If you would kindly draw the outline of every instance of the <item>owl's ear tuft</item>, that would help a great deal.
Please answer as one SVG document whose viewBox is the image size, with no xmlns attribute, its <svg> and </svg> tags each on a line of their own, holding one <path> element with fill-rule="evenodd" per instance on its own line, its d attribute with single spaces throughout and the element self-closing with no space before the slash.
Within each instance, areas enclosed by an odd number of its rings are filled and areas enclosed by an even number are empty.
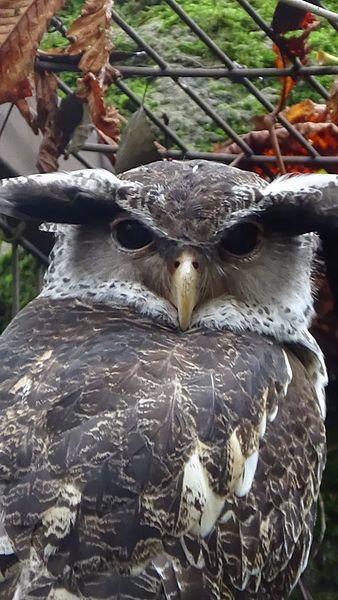
<svg viewBox="0 0 338 600">
<path fill-rule="evenodd" d="M 317 232 L 322 236 L 328 232 L 338 228 L 338 175 L 324 174 L 309 174 L 305 175 L 284 176 L 275 180 L 260 191 L 259 207 L 263 211 L 262 218 L 270 228 L 292 235 L 297 235 L 313 231 Z"/>
<path fill-rule="evenodd" d="M 23 220 L 47 221 L 53 223 L 86 224 L 113 219 L 119 209 L 117 202 L 120 189 L 124 194 L 126 187 L 136 188 L 136 184 L 123 182 L 110 172 L 103 169 L 87 169 L 66 173 L 61 172 L 35 175 L 0 180 L 0 213 L 10 217 L 14 217 Z"/>
<path fill-rule="evenodd" d="M 321 239 L 321 254 L 325 262 L 329 282 L 335 305 L 338 306 L 337 262 L 338 252 L 338 175 L 328 174 L 310 174 L 281 177 L 259 191 L 259 198 L 257 203 L 262 211 L 262 219 L 269 229 L 288 235 L 298 235 L 310 232 L 317 232 Z"/>
</svg>

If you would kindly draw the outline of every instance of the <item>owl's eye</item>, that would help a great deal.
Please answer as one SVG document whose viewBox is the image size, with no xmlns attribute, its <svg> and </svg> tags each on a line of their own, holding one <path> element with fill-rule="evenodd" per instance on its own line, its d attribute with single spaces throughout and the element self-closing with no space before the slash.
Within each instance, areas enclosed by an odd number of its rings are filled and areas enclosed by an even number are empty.
<svg viewBox="0 0 338 600">
<path fill-rule="evenodd" d="M 250 222 L 245 222 L 230 228 L 220 242 L 220 250 L 221 258 L 226 253 L 241 257 L 248 256 L 256 250 L 262 239 L 262 229 L 259 224 Z"/>
<path fill-rule="evenodd" d="M 131 219 L 119 219 L 112 223 L 112 234 L 119 245 L 125 250 L 136 251 L 145 249 L 150 247 L 154 240 L 154 236 L 150 230 L 138 221 Z"/>
</svg>

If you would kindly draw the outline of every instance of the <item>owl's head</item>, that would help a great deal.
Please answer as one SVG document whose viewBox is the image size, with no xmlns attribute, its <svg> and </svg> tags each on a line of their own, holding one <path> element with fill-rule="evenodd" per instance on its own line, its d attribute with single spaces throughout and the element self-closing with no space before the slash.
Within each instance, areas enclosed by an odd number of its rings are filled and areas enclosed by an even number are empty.
<svg viewBox="0 0 338 600">
<path fill-rule="evenodd" d="M 312 263 L 318 239 L 312 232 L 316 231 L 323 236 L 335 225 L 338 217 L 338 177 L 333 175 L 312 175 L 281 178 L 269 184 L 254 174 L 213 162 L 195 160 L 183 162 L 158 162 L 126 172 L 119 178 L 104 170 L 87 170 L 66 174 L 58 173 L 0 181 L 0 212 L 23 219 L 31 218 L 54 223 L 64 223 L 56 227 L 58 239 L 55 246 L 42 295 L 54 297 L 80 297 L 88 301 L 127 306 L 184 331 L 197 326 L 251 330 L 288 340 L 296 339 L 299 331 L 307 328 L 313 312 L 311 283 Z"/>
</svg>

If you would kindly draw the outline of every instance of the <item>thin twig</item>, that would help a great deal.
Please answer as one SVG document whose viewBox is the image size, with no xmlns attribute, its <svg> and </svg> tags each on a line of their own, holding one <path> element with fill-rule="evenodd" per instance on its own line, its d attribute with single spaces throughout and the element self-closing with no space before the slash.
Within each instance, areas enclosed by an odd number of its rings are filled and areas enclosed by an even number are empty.
<svg viewBox="0 0 338 600">
<path fill-rule="evenodd" d="M 307 12 L 311 12 L 320 16 L 324 17 L 329 20 L 334 20 L 338 22 L 338 14 L 332 11 L 319 7 L 308 2 L 304 0 L 279 0 L 283 3 L 294 7 Z"/>
<path fill-rule="evenodd" d="M 284 175 L 286 174 L 286 170 L 285 165 L 277 136 L 275 126 L 275 111 L 270 115 L 266 115 L 265 122 L 269 131 L 271 142 L 271 144 L 275 154 L 278 167 L 281 174 Z"/>
<path fill-rule="evenodd" d="M 11 268 L 12 274 L 12 317 L 14 318 L 18 312 L 20 307 L 20 279 L 19 262 L 18 241 L 16 240 L 12 242 Z"/>
<path fill-rule="evenodd" d="M 244 157 L 246 155 L 242 152 L 243 153 L 238 154 L 238 156 L 231 162 L 229 166 L 236 167 L 241 161 Z"/>
<path fill-rule="evenodd" d="M 338 451 L 338 444 L 333 444 L 335 445 L 330 446 L 327 451 L 327 455 L 328 455 L 334 452 Z"/>
<path fill-rule="evenodd" d="M 5 128 L 11 113 L 14 106 L 14 103 L 11 103 L 0 129 L 0 137 L 1 137 L 3 132 Z"/>
<path fill-rule="evenodd" d="M 326 530 L 326 520 L 325 507 L 322 495 L 320 492 L 318 499 L 318 503 L 320 520 L 320 531 L 318 539 L 316 543 L 316 546 L 312 554 L 312 558 L 315 558 L 317 556 L 324 538 Z"/>
<path fill-rule="evenodd" d="M 304 600 L 313 600 L 312 596 L 310 594 L 305 586 L 301 580 L 299 580 L 298 585 L 302 595 L 303 599 Z"/>
</svg>

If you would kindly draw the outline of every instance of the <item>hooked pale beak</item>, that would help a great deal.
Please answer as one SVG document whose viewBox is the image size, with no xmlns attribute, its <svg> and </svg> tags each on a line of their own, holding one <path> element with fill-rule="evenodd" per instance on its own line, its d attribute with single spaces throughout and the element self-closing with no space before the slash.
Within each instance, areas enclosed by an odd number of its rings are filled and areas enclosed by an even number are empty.
<svg viewBox="0 0 338 600">
<path fill-rule="evenodd" d="M 174 262 L 174 271 L 172 277 L 172 303 L 176 306 L 178 313 L 178 319 L 181 330 L 184 331 L 189 328 L 192 313 L 199 299 L 201 271 L 201 267 L 195 252 L 190 249 L 184 249 Z"/>
</svg>

